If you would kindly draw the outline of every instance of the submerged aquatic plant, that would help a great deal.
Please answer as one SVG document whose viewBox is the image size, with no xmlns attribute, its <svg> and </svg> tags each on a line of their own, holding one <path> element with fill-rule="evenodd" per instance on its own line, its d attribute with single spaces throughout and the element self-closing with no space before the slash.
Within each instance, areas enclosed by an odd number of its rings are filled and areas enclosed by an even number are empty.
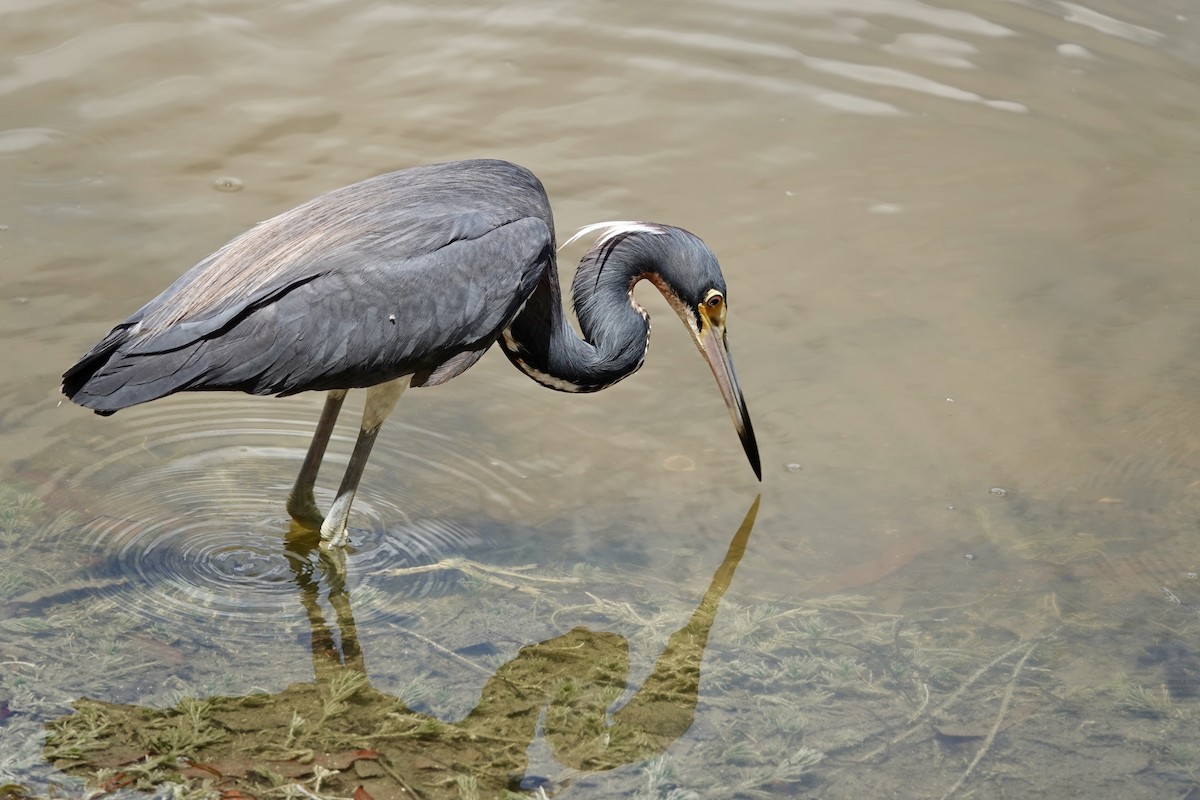
<svg viewBox="0 0 1200 800">
<path fill-rule="evenodd" d="M 700 796 L 696 793 L 679 786 L 675 770 L 668 756 L 664 755 L 647 762 L 643 769 L 643 785 L 633 796 L 633 800 L 699 800 Z"/>
<path fill-rule="evenodd" d="M 42 501 L 31 492 L 20 491 L 11 486 L 0 485 L 0 543 L 10 544 L 19 536 L 30 531 L 35 524 L 43 509 Z"/>
<path fill-rule="evenodd" d="M 1160 687 L 1156 690 L 1137 684 L 1130 684 L 1126 688 L 1123 696 L 1120 701 L 1120 706 L 1125 710 L 1136 715 L 1154 718 L 1166 718 L 1172 716 L 1176 713 L 1175 705 L 1165 685 Z"/>
</svg>

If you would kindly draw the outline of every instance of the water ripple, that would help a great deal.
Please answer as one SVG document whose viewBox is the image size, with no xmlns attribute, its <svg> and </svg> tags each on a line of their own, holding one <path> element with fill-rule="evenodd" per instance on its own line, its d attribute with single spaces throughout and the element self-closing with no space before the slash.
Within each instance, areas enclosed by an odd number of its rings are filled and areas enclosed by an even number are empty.
<svg viewBox="0 0 1200 800">
<path fill-rule="evenodd" d="M 1145 45 L 1156 45 L 1164 38 L 1163 34 L 1149 28 L 1122 21 L 1092 9 L 1071 2 L 1062 2 L 1058 4 L 1064 11 L 1063 20 L 1085 26 L 1104 34 L 1114 36 Z"/>
<path fill-rule="evenodd" d="M 62 527 L 55 547 L 75 549 L 90 572 L 82 578 L 104 581 L 106 595 L 137 618 L 177 628 L 224 631 L 234 625 L 243 635 L 272 637 L 305 619 L 297 588 L 318 568 L 315 536 L 293 529 L 283 504 L 304 454 L 314 419 L 299 413 L 291 420 L 287 413 L 309 403 L 276 402 L 286 412 L 274 419 L 236 411 L 251 409 L 261 416 L 263 401 L 238 400 L 217 404 L 185 399 L 127 412 L 134 425 L 99 439 L 90 462 L 64 445 L 64 468 L 56 477 L 63 507 L 87 509 L 91 516 L 83 525 Z M 416 457 L 380 442 L 358 494 L 351 519 L 352 548 L 347 557 L 354 592 L 366 598 L 355 606 L 360 620 L 411 614 L 422 600 L 456 590 L 459 574 L 437 572 L 398 579 L 381 577 L 388 569 L 428 564 L 448 556 L 466 556 L 504 537 L 502 527 L 488 516 L 477 522 L 448 520 L 446 510 L 481 507 L 504 516 L 528 501 L 512 484 L 516 473 L 467 449 L 465 436 L 443 436 L 392 420 L 382 435 L 401 437 Z M 352 441 L 351 429 L 333 440 L 317 501 L 328 506 Z M 217 429 L 216 407 L 227 426 Z"/>
<path fill-rule="evenodd" d="M 878 86 L 906 89 L 945 99 L 981 103 L 992 108 L 1020 113 L 1028 113 L 1028 108 L 1022 104 L 1012 101 L 987 99 L 974 92 L 962 89 L 909 72 L 890 67 L 854 63 L 830 59 L 807 57 L 805 61 L 809 67 L 820 72 Z"/>
</svg>

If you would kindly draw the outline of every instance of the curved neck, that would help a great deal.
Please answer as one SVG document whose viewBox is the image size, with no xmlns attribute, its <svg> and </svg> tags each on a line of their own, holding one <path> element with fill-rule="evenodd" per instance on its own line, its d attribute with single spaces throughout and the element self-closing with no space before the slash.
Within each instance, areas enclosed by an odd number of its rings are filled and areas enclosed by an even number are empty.
<svg viewBox="0 0 1200 800">
<path fill-rule="evenodd" d="M 553 254 L 530 299 L 499 339 L 505 353 L 516 367 L 541 384 L 560 391 L 591 392 L 605 388 L 632 374 L 641 366 L 647 348 L 650 327 L 648 315 L 633 299 L 632 290 L 635 283 L 648 273 L 647 265 L 622 253 L 618 243 L 602 243 L 587 252 L 581 261 L 573 283 L 573 303 L 583 337 L 579 338 L 564 313 L 556 264 Z"/>
</svg>

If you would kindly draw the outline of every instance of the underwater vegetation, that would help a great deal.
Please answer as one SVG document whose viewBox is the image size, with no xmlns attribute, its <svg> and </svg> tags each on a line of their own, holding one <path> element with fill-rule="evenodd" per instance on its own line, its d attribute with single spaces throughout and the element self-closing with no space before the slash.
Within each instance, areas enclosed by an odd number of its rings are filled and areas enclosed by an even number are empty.
<svg viewBox="0 0 1200 800">
<path fill-rule="evenodd" d="M 25 493 L 4 489 L 0 534 L 20 557 L 0 563 L 4 616 L 0 623 L 1 798 L 144 793 L 165 797 L 482 798 L 621 795 L 646 800 L 769 796 L 864 797 L 901 784 L 930 797 L 995 796 L 1032 781 L 1048 796 L 1088 780 L 1130 797 L 1191 796 L 1200 770 L 1197 686 L 1200 616 L 1187 585 L 1156 592 L 1154 584 L 1112 585 L 1131 556 L 1086 527 L 1048 529 L 1035 518 L 978 514 L 972 583 L 957 595 L 913 596 L 901 570 L 873 585 L 875 593 L 762 597 L 735 578 L 750 541 L 753 508 L 705 590 L 689 592 L 654 583 L 654 577 L 569 568 L 530 592 L 515 592 L 513 571 L 497 584 L 467 571 L 453 591 L 422 606 L 421 617 L 389 622 L 387 636 L 362 639 L 361 612 L 377 627 L 378 590 L 353 591 L 295 542 L 295 600 L 310 653 L 309 675 L 272 690 L 247 690 L 233 672 L 258 659 L 264 677 L 279 671 L 270 642 L 229 642 L 128 616 L 123 579 L 87 564 L 64 567 L 55 543 L 79 524 Z M 539 641 L 512 649 L 480 644 L 504 639 L 533 627 L 547 631 Z M 459 667 L 468 681 L 429 665 L 438 660 Z M 399 671 L 410 678 L 376 688 L 380 677 Z"/>
</svg>

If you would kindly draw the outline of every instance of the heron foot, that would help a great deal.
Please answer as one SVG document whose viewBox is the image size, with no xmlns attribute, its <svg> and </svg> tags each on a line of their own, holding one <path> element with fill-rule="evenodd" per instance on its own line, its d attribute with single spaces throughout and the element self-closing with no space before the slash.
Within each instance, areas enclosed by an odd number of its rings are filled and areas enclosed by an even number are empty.
<svg viewBox="0 0 1200 800">
<path fill-rule="evenodd" d="M 320 525 L 321 545 L 323 549 L 346 547 L 349 543 L 348 523 L 351 504 L 354 498 L 353 490 L 346 492 L 341 492 L 335 497 L 328 514 Z"/>
<path fill-rule="evenodd" d="M 315 499 L 311 493 L 306 496 L 299 495 L 294 491 L 289 494 L 286 506 L 288 512 L 292 519 L 299 525 L 310 530 L 320 530 L 324 524 L 325 518 L 316 505 Z"/>
<path fill-rule="evenodd" d="M 383 570 L 378 574 L 391 577 L 403 576 L 448 570 L 456 570 L 474 579 L 507 589 L 537 596 L 542 593 L 540 589 L 519 582 L 566 585 L 579 583 L 576 578 L 559 578 L 530 574 L 538 565 L 526 565 L 504 568 L 487 565 L 460 557 L 448 557 L 432 564 L 401 568 L 394 568 Z M 513 581 L 505 580 L 510 577 Z"/>
<path fill-rule="evenodd" d="M 320 525 L 320 533 L 321 537 L 320 546 L 323 551 L 345 548 L 349 543 L 349 535 L 348 528 L 343 524 L 336 527 L 329 525 L 329 518 L 327 518 L 324 524 Z"/>
</svg>

